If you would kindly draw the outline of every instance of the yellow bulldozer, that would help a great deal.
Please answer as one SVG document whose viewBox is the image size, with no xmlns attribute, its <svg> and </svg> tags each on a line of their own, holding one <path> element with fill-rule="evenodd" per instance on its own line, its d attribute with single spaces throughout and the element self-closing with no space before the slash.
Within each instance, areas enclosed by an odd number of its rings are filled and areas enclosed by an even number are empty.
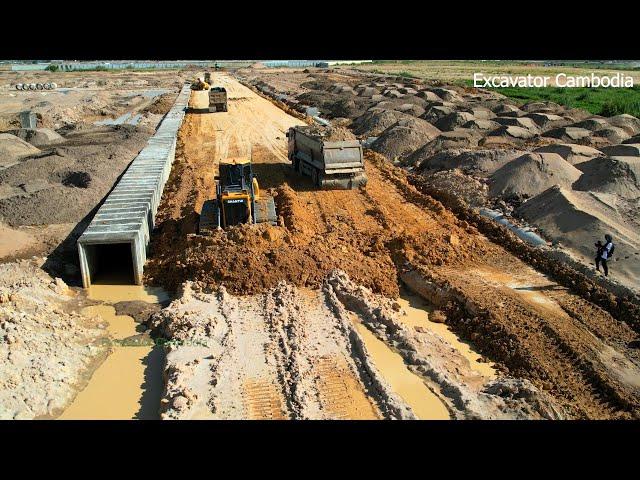
<svg viewBox="0 0 640 480">
<path fill-rule="evenodd" d="M 216 198 L 205 201 L 201 211 L 198 229 L 199 235 L 207 235 L 221 228 L 225 229 L 234 225 L 268 223 L 272 225 L 277 225 L 277 217 L 274 198 L 260 191 L 258 181 L 253 172 L 251 158 L 231 158 L 219 162 L 219 174 L 215 177 L 216 183 Z"/>
<path fill-rule="evenodd" d="M 210 84 L 205 81 L 202 77 L 198 77 L 191 85 L 191 89 L 196 91 L 209 90 L 210 88 Z"/>
</svg>

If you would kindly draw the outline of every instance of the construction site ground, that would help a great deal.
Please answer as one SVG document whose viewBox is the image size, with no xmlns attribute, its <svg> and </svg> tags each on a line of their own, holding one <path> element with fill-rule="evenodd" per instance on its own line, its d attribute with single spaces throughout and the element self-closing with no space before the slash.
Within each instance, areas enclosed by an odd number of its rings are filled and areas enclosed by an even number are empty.
<svg viewBox="0 0 640 480">
<path fill-rule="evenodd" d="M 225 86 L 229 94 L 229 113 L 187 115 L 179 136 L 177 156 L 158 215 L 150 262 L 145 269 L 147 281 L 173 291 L 188 283 L 181 296 L 155 319 L 154 328 L 171 338 L 203 342 L 197 346 L 179 346 L 169 353 L 164 415 L 185 419 L 200 415 L 221 418 L 294 418 L 371 417 L 409 418 L 416 413 L 390 386 L 383 367 L 375 365 L 357 328 L 358 319 L 380 340 L 402 357 L 406 367 L 425 381 L 453 418 L 630 418 L 638 417 L 640 377 L 638 351 L 633 346 L 637 333 L 602 309 L 542 275 L 454 215 L 435 200 L 418 192 L 407 180 L 406 173 L 372 152 L 366 153 L 367 187 L 356 191 L 319 191 L 292 171 L 286 156 L 286 128 L 303 123 L 227 75 L 216 75 L 215 83 Z M 275 196 L 281 226 L 237 227 L 205 237 L 194 234 L 202 202 L 214 196 L 216 164 L 223 157 L 251 155 L 261 186 Z M 394 302 L 403 284 L 428 298 L 437 318 L 444 315 L 446 323 L 497 368 L 497 380 L 476 375 L 456 348 L 424 347 L 438 341 L 427 327 L 402 326 L 402 307 Z M 327 394 L 327 380 L 338 378 L 342 395 Z M 453 302 L 447 292 L 454 292 L 458 302 Z M 345 404 L 356 410 L 344 413 Z"/>
<path fill-rule="evenodd" d="M 287 158 L 287 128 L 307 122 L 305 117 L 239 82 L 248 72 L 213 73 L 213 84 L 229 91 L 228 113 L 188 113 L 179 133 L 175 161 L 158 210 L 145 271 L 145 287 L 123 285 L 120 277 L 106 278 L 91 291 L 81 290 L 75 241 L 98 206 L 170 108 L 180 85 L 200 72 L 0 73 L 0 147 L 4 148 L 0 176 L 0 418 L 156 418 L 201 419 L 637 419 L 640 415 L 640 318 L 630 306 L 624 318 L 614 307 L 624 302 L 575 276 L 545 276 L 534 255 L 518 255 L 512 238 L 493 235 L 425 193 L 424 178 L 373 150 L 365 149 L 366 188 L 322 191 L 293 171 Z M 217 163 L 224 158 L 250 155 L 261 189 L 275 197 L 279 225 L 238 226 L 206 236 L 196 234 L 203 201 L 214 198 Z M 369 81 L 346 73 L 328 73 L 313 86 L 307 73 L 289 70 L 272 75 L 277 89 L 322 100 L 326 84 Z M 39 124 L 54 141 L 36 146 L 15 137 L 21 110 L 39 112 Z M 14 91 L 14 82 L 53 80 L 63 89 L 56 93 Z M 336 106 L 335 117 L 363 114 L 366 101 Z"/>
</svg>

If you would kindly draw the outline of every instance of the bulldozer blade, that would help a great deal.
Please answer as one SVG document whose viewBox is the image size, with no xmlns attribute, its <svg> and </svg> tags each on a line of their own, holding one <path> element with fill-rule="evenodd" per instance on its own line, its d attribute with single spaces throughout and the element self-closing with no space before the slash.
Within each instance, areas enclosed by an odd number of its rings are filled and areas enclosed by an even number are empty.
<svg viewBox="0 0 640 480">
<path fill-rule="evenodd" d="M 198 226 L 198 234 L 203 235 L 210 235 L 220 228 L 220 222 L 219 207 L 216 200 L 208 200 L 203 203 Z"/>
<path fill-rule="evenodd" d="M 258 199 L 254 200 L 253 205 L 255 216 L 255 224 L 264 223 L 269 223 L 272 225 L 277 225 L 277 215 L 276 211 L 274 198 L 270 196 L 262 196 Z"/>
</svg>

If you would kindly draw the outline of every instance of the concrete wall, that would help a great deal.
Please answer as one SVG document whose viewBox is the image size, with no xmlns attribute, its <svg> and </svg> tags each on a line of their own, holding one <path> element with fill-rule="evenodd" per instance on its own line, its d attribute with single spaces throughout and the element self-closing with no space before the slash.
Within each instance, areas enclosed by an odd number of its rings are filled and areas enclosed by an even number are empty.
<svg viewBox="0 0 640 480">
<path fill-rule="evenodd" d="M 89 287 L 100 259 L 100 246 L 110 244 L 130 244 L 133 267 L 134 282 L 142 285 L 143 271 L 152 229 L 164 186 L 168 178 L 175 157 L 176 137 L 183 120 L 190 93 L 190 88 L 188 84 L 183 87 L 174 104 L 144 148 L 133 161 L 125 173 L 99 209 L 85 231 L 78 240 L 78 250 L 84 288 Z"/>
</svg>

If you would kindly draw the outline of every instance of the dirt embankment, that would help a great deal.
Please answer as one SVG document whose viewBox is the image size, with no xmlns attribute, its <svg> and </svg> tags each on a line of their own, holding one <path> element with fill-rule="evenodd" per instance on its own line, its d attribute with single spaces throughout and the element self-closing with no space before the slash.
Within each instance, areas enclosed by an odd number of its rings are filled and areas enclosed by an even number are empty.
<svg viewBox="0 0 640 480">
<path fill-rule="evenodd" d="M 30 419 L 38 417 L 50 418 L 56 416 L 75 396 L 76 388 L 87 380 L 82 377 L 107 349 L 100 341 L 105 335 L 104 329 L 100 327 L 96 319 L 89 319 L 74 311 L 72 293 L 64 283 L 58 279 L 54 280 L 39 268 L 39 264 L 27 260 L 19 262 L 0 264 L 0 419 Z"/>
<path fill-rule="evenodd" d="M 429 331 L 404 326 L 400 320 L 404 312 L 394 306 L 394 302 L 352 283 L 344 272 L 334 271 L 328 275 L 319 291 L 302 290 L 283 282 L 261 295 L 234 297 L 222 287 L 208 293 L 206 288 L 187 282 L 178 300 L 153 317 L 152 325 L 171 340 L 166 369 L 167 384 L 163 404 L 163 418 L 270 419 L 416 419 L 416 410 L 392 389 L 385 376 L 388 372 L 373 363 L 366 343 L 356 328 L 352 316 L 360 317 L 385 342 L 395 345 L 410 367 L 438 395 L 452 418 L 565 418 L 562 410 L 550 397 L 527 381 L 505 377 L 487 379 L 470 369 L 468 361 L 440 336 Z"/>
</svg>

